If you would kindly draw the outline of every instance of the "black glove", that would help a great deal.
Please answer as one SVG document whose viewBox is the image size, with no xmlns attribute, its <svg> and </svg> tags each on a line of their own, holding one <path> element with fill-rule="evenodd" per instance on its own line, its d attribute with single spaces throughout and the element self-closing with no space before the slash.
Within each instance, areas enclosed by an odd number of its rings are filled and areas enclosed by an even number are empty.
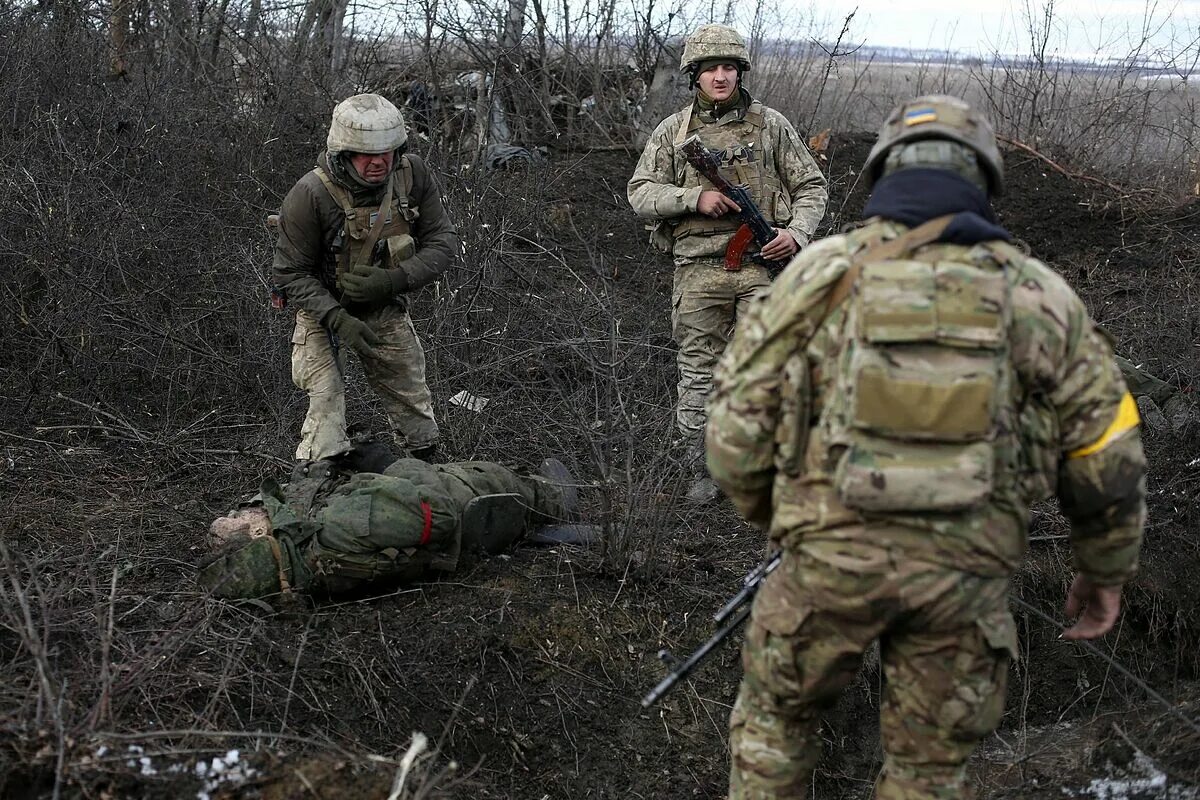
<svg viewBox="0 0 1200 800">
<path fill-rule="evenodd" d="M 380 344 L 381 340 L 368 324 L 348 313 L 345 309 L 336 308 L 326 318 L 326 323 L 330 330 L 345 343 L 363 355 L 374 356 L 374 346 Z"/>
<path fill-rule="evenodd" d="M 408 285 L 407 275 L 402 269 L 396 268 L 392 269 L 360 264 L 353 267 L 340 278 L 339 285 L 345 298 L 357 303 L 379 303 L 387 301 L 406 289 Z"/>
</svg>

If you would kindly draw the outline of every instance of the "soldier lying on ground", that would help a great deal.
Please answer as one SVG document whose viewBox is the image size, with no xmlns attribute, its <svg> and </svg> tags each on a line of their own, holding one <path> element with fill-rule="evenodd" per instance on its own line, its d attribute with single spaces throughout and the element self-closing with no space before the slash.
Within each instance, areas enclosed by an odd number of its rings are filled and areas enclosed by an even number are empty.
<svg viewBox="0 0 1200 800">
<path fill-rule="evenodd" d="M 496 463 L 479 461 L 433 465 L 411 458 L 388 460 L 392 463 L 365 465 L 347 459 L 318 461 L 298 466 L 286 487 L 269 480 L 248 505 L 216 520 L 209 529 L 215 546 L 220 548 L 214 559 L 200 570 L 198 581 L 215 595 L 228 598 L 251 598 L 291 591 L 345 592 L 379 580 L 414 580 L 429 572 L 454 572 L 463 552 L 499 553 L 523 537 L 534 526 L 563 521 L 574 508 L 576 492 L 570 474 L 561 462 L 551 459 L 542 463 L 539 475 L 523 477 Z M 543 542 L 585 542 L 586 527 L 558 526 L 546 532 Z"/>
<path fill-rule="evenodd" d="M 1138 403 L 1139 412 L 1144 422 L 1151 428 L 1158 429 L 1169 426 L 1176 432 L 1180 431 L 1197 417 L 1196 408 L 1189 396 L 1176 387 L 1140 368 L 1122 356 L 1116 356 L 1116 360 L 1129 390 Z"/>
</svg>

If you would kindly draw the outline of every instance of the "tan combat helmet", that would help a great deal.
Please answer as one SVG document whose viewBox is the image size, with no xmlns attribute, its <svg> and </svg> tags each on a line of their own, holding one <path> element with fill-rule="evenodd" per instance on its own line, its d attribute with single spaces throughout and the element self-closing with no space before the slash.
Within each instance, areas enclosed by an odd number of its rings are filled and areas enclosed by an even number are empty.
<svg viewBox="0 0 1200 800">
<path fill-rule="evenodd" d="M 331 156 L 343 152 L 375 154 L 393 151 L 403 146 L 407 139 L 406 127 L 400 110 L 388 100 L 377 94 L 358 94 L 343 100 L 334 109 L 327 140 L 327 149 Z"/>
<path fill-rule="evenodd" d="M 864 165 L 864 171 L 871 185 L 881 176 L 889 151 L 898 145 L 926 140 L 948 140 L 962 145 L 974 152 L 979 166 L 986 175 L 990 194 L 996 197 L 1004 193 L 1003 163 L 992 126 L 984 116 L 959 98 L 946 95 L 926 95 L 908 101 L 894 108 L 888 116 Z M 959 168 L 959 163 L 947 163 L 947 168 Z"/>
<path fill-rule="evenodd" d="M 680 66 L 680 72 L 687 72 L 700 62 L 726 59 L 737 63 L 741 72 L 748 72 L 751 68 L 751 62 L 744 38 L 734 29 L 728 26 L 717 24 L 706 24 L 696 29 L 685 41 Z"/>
</svg>

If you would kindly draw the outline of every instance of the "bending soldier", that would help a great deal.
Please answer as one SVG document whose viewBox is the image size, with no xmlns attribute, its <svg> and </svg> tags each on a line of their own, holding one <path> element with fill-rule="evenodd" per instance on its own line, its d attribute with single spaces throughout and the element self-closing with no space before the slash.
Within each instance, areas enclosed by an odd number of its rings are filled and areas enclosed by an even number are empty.
<svg viewBox="0 0 1200 800">
<path fill-rule="evenodd" d="M 735 203 L 712 186 L 684 157 L 680 147 L 690 135 L 698 135 L 704 147 L 719 151 L 722 174 L 734 185 L 745 184 L 753 201 L 777 230 L 776 238 L 760 250 L 763 258 L 786 261 L 809 242 L 824 214 L 827 197 L 825 179 L 795 130 L 782 114 L 753 99 L 741 83 L 752 66 L 744 40 L 734 29 L 721 25 L 705 25 L 697 29 L 685 42 L 680 69 L 689 76 L 697 95 L 688 107 L 661 122 L 651 136 L 628 184 L 628 198 L 636 214 L 655 222 L 652 242 L 675 258 L 672 310 L 673 335 L 677 343 L 679 372 L 677 426 L 699 472 L 687 495 L 694 503 L 714 500 L 717 488 L 703 471 L 702 452 L 706 402 L 711 389 L 713 369 L 727 344 L 735 321 L 758 291 L 771 282 L 766 266 L 748 259 L 732 270 L 724 268 L 722 256 L 740 224 Z"/>
<path fill-rule="evenodd" d="M 408 458 L 396 460 L 377 472 L 347 470 L 347 460 L 312 462 L 297 469 L 286 488 L 269 481 L 251 504 L 215 521 L 210 529 L 213 543 L 221 548 L 213 561 L 200 571 L 199 582 L 218 596 L 233 598 L 260 597 L 293 590 L 343 592 L 380 580 L 414 580 L 429 572 L 454 572 L 463 552 L 499 553 L 523 537 L 533 527 L 563 520 L 574 507 L 575 489 L 570 475 L 560 461 L 546 460 L 538 476 L 522 477 L 501 465 L 489 462 L 464 462 L 436 465 Z M 579 541 L 587 535 L 579 526 L 564 526 L 549 533 L 561 542 Z"/>
<path fill-rule="evenodd" d="M 419 458 L 432 458 L 440 435 L 425 377 L 424 351 L 408 315 L 405 294 L 432 282 L 450 265 L 461 245 L 443 206 L 438 188 L 428 167 L 417 155 L 405 153 L 407 134 L 400 111 L 379 95 L 365 94 L 349 97 L 334 109 L 325 152 L 319 156 L 316 167 L 295 184 L 282 203 L 273 268 L 275 279 L 297 311 L 293 338 L 292 377 L 310 400 L 295 458 L 301 461 L 328 459 L 351 449 L 346 429 L 343 368 L 346 346 L 358 352 L 368 383 L 381 399 L 398 443 Z"/>
<path fill-rule="evenodd" d="M 731 800 L 808 797 L 809 778 L 822 749 L 817 717 L 854 678 L 865 650 L 878 639 L 886 682 L 880 715 L 885 761 L 874 792 L 888 800 L 965 797 L 966 758 L 1001 721 L 1009 663 L 1018 644 L 1007 603 L 1010 579 L 1024 557 L 1030 504 L 1055 492 L 1070 523 L 1076 575 L 1068 593 L 1067 614 L 1083 614 L 1064 638 L 1095 638 L 1109 631 L 1119 613 L 1122 586 L 1135 573 L 1145 516 L 1144 461 L 1136 409 L 1106 338 L 1097 330 L 1080 299 L 1054 271 L 1013 247 L 992 213 L 989 197 L 1003 190 L 1002 163 L 989 122 L 957 98 L 930 95 L 907 102 L 891 112 L 863 169 L 874 188 L 860 229 L 816 243 L 794 260 L 742 322 L 718 375 L 707 439 L 711 474 L 748 519 L 767 530 L 784 558 L 757 594 L 743 652 L 744 677 L 731 719 Z"/>
</svg>

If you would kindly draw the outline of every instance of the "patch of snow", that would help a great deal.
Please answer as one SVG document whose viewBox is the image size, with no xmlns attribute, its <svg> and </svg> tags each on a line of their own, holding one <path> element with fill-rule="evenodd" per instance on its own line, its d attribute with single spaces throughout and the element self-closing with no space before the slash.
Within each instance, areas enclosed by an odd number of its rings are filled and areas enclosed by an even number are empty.
<svg viewBox="0 0 1200 800">
<path fill-rule="evenodd" d="M 195 774 L 205 781 L 197 794 L 197 800 L 212 800 L 212 794 L 227 783 L 238 787 L 255 776 L 257 771 L 240 761 L 240 750 L 234 749 L 229 751 L 223 756 L 214 756 L 208 764 L 200 760 L 195 766 Z"/>
<path fill-rule="evenodd" d="M 1092 779 L 1088 786 L 1077 789 L 1063 788 L 1064 796 L 1075 798 L 1094 798 L 1098 800 L 1175 800 L 1200 800 L 1200 788 L 1174 783 L 1169 784 L 1167 775 L 1160 770 L 1149 757 L 1136 750 L 1133 762 L 1124 768 L 1109 767 L 1112 777 Z"/>
</svg>

